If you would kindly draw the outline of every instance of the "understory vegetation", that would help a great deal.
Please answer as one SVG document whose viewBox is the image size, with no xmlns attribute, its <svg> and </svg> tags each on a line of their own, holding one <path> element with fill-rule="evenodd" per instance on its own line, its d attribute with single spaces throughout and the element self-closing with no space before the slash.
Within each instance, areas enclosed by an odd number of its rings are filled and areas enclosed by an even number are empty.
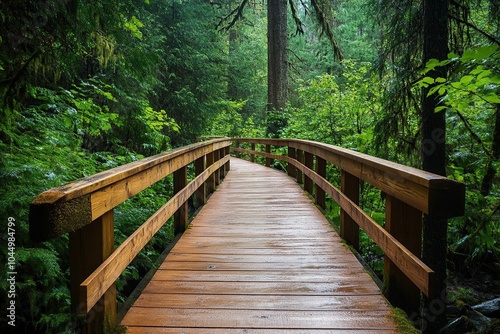
<svg viewBox="0 0 500 334">
<path fill-rule="evenodd" d="M 441 104 L 435 112 L 446 111 L 446 176 L 466 184 L 466 215 L 448 221 L 448 266 L 452 298 L 465 304 L 500 296 L 500 7 L 496 1 L 457 1 L 452 4 L 449 58 L 419 63 L 420 52 L 400 40 L 411 41 L 409 27 L 422 16 L 416 2 L 382 0 L 336 1 L 326 13 L 343 56 L 335 55 L 322 27 L 312 18 L 310 1 L 300 1 L 295 17 L 289 13 L 289 102 L 279 113 L 267 113 L 267 23 L 265 3 L 249 0 L 243 13 L 230 28 L 224 24 L 239 1 L 149 0 L 95 0 L 92 5 L 80 0 L 20 1 L 0 0 L 0 210 L 2 223 L 0 261 L 7 264 L 8 217 L 15 219 L 17 299 L 24 301 L 16 313 L 19 333 L 65 333 L 73 316 L 70 309 L 68 235 L 39 244 L 29 240 L 29 203 L 41 192 L 61 184 L 193 142 L 204 136 L 264 137 L 270 121 L 282 124 L 277 136 L 311 140 L 332 144 L 422 169 L 422 150 L 432 150 L 432 143 L 421 143 L 421 100 L 423 87 L 439 95 Z M 115 244 L 119 244 L 172 196 L 173 182 L 170 177 L 121 204 L 115 211 Z M 144 276 L 173 237 L 172 223 L 168 221 L 117 281 L 119 303 L 123 303 L 139 280 Z M 385 196 L 369 185 L 362 185 L 360 206 L 379 223 L 384 225 Z M 364 233 L 361 237 L 361 253 L 379 276 L 383 274 L 383 254 Z M 339 207 L 329 199 L 326 214 L 335 224 L 339 216 Z M 7 270 L 0 271 L 0 296 L 8 295 Z M 329 165 L 332 184 L 338 184 L 337 171 Z M 447 77 L 434 76 L 436 68 L 447 68 Z M 0 299 L 0 308 L 7 309 L 7 298 Z M 0 324 L 0 331 L 6 332 L 5 316 Z M 297 16 L 301 21 L 301 33 L 296 32 Z"/>
</svg>

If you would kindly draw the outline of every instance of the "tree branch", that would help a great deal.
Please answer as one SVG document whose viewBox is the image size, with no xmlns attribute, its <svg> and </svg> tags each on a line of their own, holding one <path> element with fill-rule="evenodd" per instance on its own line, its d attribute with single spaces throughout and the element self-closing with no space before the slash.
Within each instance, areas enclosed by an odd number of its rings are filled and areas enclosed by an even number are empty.
<svg viewBox="0 0 500 334">
<path fill-rule="evenodd" d="M 242 2 L 230 13 L 224 17 L 220 20 L 216 27 L 219 31 L 227 31 L 235 25 L 235 24 L 239 19 L 243 18 L 243 11 L 248 2 L 248 0 L 242 0 Z M 226 25 L 221 28 L 220 28 L 231 16 L 233 17 L 231 21 Z"/>
<path fill-rule="evenodd" d="M 452 19 L 473 29 L 485 37 L 491 42 L 496 44 L 500 46 L 500 40 L 498 40 L 495 36 L 491 35 L 484 31 L 479 28 L 473 24 L 457 17 L 450 14 L 449 17 Z"/>
<path fill-rule="evenodd" d="M 467 119 L 457 110 L 455 110 L 455 111 L 463 123 L 473 139 L 479 144 L 481 145 L 485 153 L 489 158 L 494 160 L 494 158 L 492 154 L 489 150 L 485 145 L 479 136 L 473 131 L 471 126 Z"/>
</svg>

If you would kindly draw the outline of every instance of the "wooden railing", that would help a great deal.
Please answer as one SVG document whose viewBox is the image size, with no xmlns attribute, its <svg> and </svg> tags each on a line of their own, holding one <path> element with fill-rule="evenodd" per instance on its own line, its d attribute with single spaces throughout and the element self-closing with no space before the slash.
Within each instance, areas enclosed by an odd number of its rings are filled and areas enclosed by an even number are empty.
<svg viewBox="0 0 500 334">
<path fill-rule="evenodd" d="M 316 204 L 325 209 L 325 192 L 341 207 L 340 220 L 340 236 L 358 250 L 359 243 L 359 228 L 363 229 L 385 254 L 384 267 L 384 290 L 390 301 L 396 301 L 399 306 L 408 311 L 418 310 L 420 302 L 420 291 L 430 298 L 434 298 L 439 292 L 435 290 L 434 273 L 420 258 L 422 243 L 422 213 L 435 217 L 446 218 L 463 215 L 465 206 L 465 186 L 461 183 L 436 175 L 357 152 L 330 145 L 309 141 L 289 139 L 256 139 L 234 138 L 235 145 L 232 149 L 238 157 L 241 153 L 246 153 L 252 162 L 257 154 L 265 158 L 265 165 L 270 166 L 274 158 L 287 163 L 287 173 L 301 183 L 307 192 L 314 196 Z M 386 201 L 384 229 L 359 207 L 360 181 L 366 182 L 381 190 L 385 195 Z M 327 180 L 327 163 L 332 164 L 340 169 L 340 190 Z M 282 154 L 270 153 L 277 150 L 286 151 Z"/>
<path fill-rule="evenodd" d="M 72 309 L 86 316 L 85 333 L 100 333 L 105 319 L 113 324 L 116 320 L 116 296 L 115 281 L 158 230 L 174 215 L 174 233 L 179 233 L 185 230 L 188 220 L 188 198 L 194 194 L 197 207 L 206 203 L 207 193 L 212 192 L 229 170 L 229 149 L 231 142 L 225 137 L 187 146 L 99 173 L 42 193 L 30 205 L 30 235 L 33 241 L 44 241 L 69 233 Z M 174 182 L 174 196 L 144 223 L 118 247 L 114 249 L 114 228 L 113 209 L 119 204 L 173 173 Z M 196 177 L 187 184 L 187 165 L 195 163 Z"/>
</svg>

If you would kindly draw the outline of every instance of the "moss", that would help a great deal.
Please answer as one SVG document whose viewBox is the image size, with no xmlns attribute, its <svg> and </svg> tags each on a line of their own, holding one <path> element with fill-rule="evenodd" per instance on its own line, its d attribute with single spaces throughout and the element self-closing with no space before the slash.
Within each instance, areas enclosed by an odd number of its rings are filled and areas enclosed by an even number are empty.
<svg viewBox="0 0 500 334">
<path fill-rule="evenodd" d="M 395 319 L 398 330 L 400 333 L 409 334 L 420 334 L 421 332 L 413 326 L 413 325 L 408 318 L 407 314 L 401 309 L 397 308 L 392 308 L 392 317 Z"/>
<path fill-rule="evenodd" d="M 123 325 L 117 324 L 113 324 L 107 317 L 104 324 L 104 329 L 103 333 L 106 334 L 125 334 L 127 331 L 127 327 Z"/>
</svg>

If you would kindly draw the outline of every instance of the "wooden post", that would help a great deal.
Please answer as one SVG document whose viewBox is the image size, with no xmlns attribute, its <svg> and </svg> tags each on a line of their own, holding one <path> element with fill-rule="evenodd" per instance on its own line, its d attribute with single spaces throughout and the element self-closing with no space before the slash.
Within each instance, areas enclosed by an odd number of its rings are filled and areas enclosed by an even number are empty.
<svg viewBox="0 0 500 334">
<path fill-rule="evenodd" d="M 273 162 L 273 159 L 269 158 L 266 157 L 266 166 L 269 167 L 270 167 Z M 266 153 L 271 153 L 271 145 L 267 144 L 266 145 Z"/>
<path fill-rule="evenodd" d="M 240 158 L 240 152 L 238 151 L 236 151 L 236 158 Z M 239 148 L 240 146 L 240 142 L 236 142 L 235 144 L 236 148 Z"/>
<path fill-rule="evenodd" d="M 341 209 L 340 214 L 340 236 L 350 244 L 356 249 L 359 250 L 359 227 L 356 223 L 345 211 Z M 359 179 L 351 174 L 341 169 L 341 191 L 351 200 L 356 204 L 359 204 Z"/>
<path fill-rule="evenodd" d="M 288 164 L 287 165 L 287 171 L 288 175 L 295 179 L 296 175 L 296 167 L 290 163 Z M 288 147 L 288 157 L 292 159 L 296 159 L 296 149 L 291 147 Z"/>
<path fill-rule="evenodd" d="M 195 207 L 198 208 L 206 204 L 206 184 L 204 183 L 196 190 L 195 197 Z M 206 156 L 202 156 L 195 161 L 195 171 L 196 175 L 200 175 L 205 169 L 205 164 Z"/>
<path fill-rule="evenodd" d="M 420 258 L 421 250 L 422 216 L 422 212 L 397 199 L 397 198 L 387 195 L 386 198 L 386 214 L 385 229 L 399 241 L 411 252 Z M 384 291 L 387 298 L 393 305 L 401 308 L 409 314 L 419 311 L 420 305 L 420 291 L 392 261 L 385 257 L 384 262 Z"/>
<path fill-rule="evenodd" d="M 225 171 L 225 167 L 223 164 L 219 169 L 219 176 L 220 180 L 224 179 L 226 175 Z M 224 158 L 223 157 L 225 156 L 225 151 L 226 153 L 225 147 L 222 148 L 218 150 L 219 154 L 219 160 Z"/>
<path fill-rule="evenodd" d="M 314 170 L 314 159 L 312 154 L 308 152 L 304 152 L 304 163 L 306 167 L 312 170 Z M 311 195 L 313 195 L 313 183 L 311 179 L 306 175 L 304 175 L 304 190 L 308 192 Z"/>
<path fill-rule="evenodd" d="M 80 292 L 80 284 L 102 264 L 102 262 L 108 258 L 114 250 L 114 217 L 113 210 L 110 210 L 89 224 L 69 234 L 70 270 L 71 309 L 80 315 L 85 306 L 81 301 L 83 297 Z M 114 283 L 98 302 L 86 315 L 86 321 L 82 333 L 103 333 L 104 326 L 104 322 L 108 321 L 112 324 L 116 324 L 116 314 L 117 310 L 116 295 L 116 287 Z"/>
<path fill-rule="evenodd" d="M 304 164 L 304 158 L 303 153 L 305 153 L 301 150 L 297 149 L 296 151 L 297 155 L 297 161 L 302 164 Z M 302 184 L 303 184 L 303 174 L 301 170 L 297 169 L 296 170 L 296 175 L 297 183 Z"/>
<path fill-rule="evenodd" d="M 251 162 L 255 162 L 255 154 L 252 153 L 250 156 L 250 160 Z M 251 150 L 254 151 L 255 151 L 255 143 L 252 143 L 251 146 Z"/>
<path fill-rule="evenodd" d="M 326 208 L 325 199 L 326 198 L 324 190 L 316 184 L 315 187 L 315 200 L 317 205 L 324 209 Z M 316 157 L 316 173 L 321 176 L 321 177 L 326 178 L 326 160 L 317 156 Z"/>
<path fill-rule="evenodd" d="M 216 187 L 220 184 L 221 180 L 220 173 L 220 169 L 218 169 L 214 172 L 215 178 L 215 187 Z M 215 150 L 214 153 L 214 162 L 220 160 L 220 152 L 219 150 Z"/>
<path fill-rule="evenodd" d="M 226 164 L 224 166 L 224 172 L 226 176 L 227 174 L 230 170 L 230 160 L 228 160 Z M 230 148 L 228 145 L 225 149 L 225 154 L 226 156 L 230 155 Z"/>
<path fill-rule="evenodd" d="M 215 189 L 216 184 L 215 181 L 215 173 L 212 173 L 208 178 L 206 182 L 206 188 L 207 194 L 211 193 L 216 190 Z M 214 152 L 211 152 L 206 155 L 206 169 L 214 163 Z"/>
<path fill-rule="evenodd" d="M 180 233 L 184 232 L 187 227 L 188 223 L 188 203 L 186 202 L 181 205 L 181 207 L 174 213 L 174 234 L 176 235 Z M 174 172 L 174 194 L 175 194 L 182 190 L 187 184 L 187 167 L 185 166 Z"/>
</svg>

